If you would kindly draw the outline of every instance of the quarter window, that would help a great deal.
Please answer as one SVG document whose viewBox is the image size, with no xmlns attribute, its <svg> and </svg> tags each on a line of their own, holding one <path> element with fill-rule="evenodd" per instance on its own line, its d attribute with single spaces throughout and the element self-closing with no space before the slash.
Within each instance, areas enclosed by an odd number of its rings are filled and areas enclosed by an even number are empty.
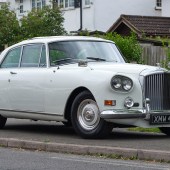
<svg viewBox="0 0 170 170">
<path fill-rule="evenodd" d="M 14 49 L 10 51 L 9 51 L 1 65 L 1 68 L 12 68 L 20 66 L 19 65 L 20 58 L 21 52 L 21 47 L 19 47 Z"/>
</svg>

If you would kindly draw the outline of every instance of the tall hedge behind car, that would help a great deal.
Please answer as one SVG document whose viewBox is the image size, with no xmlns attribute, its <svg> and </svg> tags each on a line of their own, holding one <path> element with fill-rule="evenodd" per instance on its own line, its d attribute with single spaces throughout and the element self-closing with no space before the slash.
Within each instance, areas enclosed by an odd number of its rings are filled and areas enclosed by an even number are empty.
<svg viewBox="0 0 170 170">
<path fill-rule="evenodd" d="M 127 61 L 128 62 L 134 62 L 141 63 L 141 59 L 142 49 L 137 40 L 137 38 L 135 34 L 133 33 L 132 32 L 130 36 L 128 36 L 124 37 L 116 33 L 109 33 L 105 35 L 104 38 L 110 40 L 114 41 L 117 45 L 123 54 Z"/>
</svg>

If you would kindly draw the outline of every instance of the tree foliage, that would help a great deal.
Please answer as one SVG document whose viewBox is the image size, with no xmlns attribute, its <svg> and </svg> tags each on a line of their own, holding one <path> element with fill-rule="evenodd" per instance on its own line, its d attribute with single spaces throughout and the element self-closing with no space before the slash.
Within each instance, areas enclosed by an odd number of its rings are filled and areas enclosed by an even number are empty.
<svg viewBox="0 0 170 170">
<path fill-rule="evenodd" d="M 35 9 L 31 11 L 28 15 L 23 17 L 21 20 L 21 28 L 22 34 L 24 39 L 41 36 L 51 36 L 62 35 L 66 33 L 65 28 L 64 30 L 63 23 L 64 19 L 60 10 L 56 7 L 50 8 L 50 6 L 47 6 L 42 9 Z"/>
<path fill-rule="evenodd" d="M 6 45 L 10 45 L 18 41 L 19 30 L 20 28 L 19 23 L 16 17 L 16 15 L 14 11 L 10 11 L 9 9 L 9 5 L 7 4 L 5 4 L 1 6 L 0 11 L 0 44 L 1 46 Z"/>
</svg>

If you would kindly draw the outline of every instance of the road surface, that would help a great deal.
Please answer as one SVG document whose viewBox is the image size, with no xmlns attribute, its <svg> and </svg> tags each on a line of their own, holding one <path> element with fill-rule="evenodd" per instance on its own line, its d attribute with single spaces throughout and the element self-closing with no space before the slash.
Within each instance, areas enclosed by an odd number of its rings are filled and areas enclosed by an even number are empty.
<svg viewBox="0 0 170 170">
<path fill-rule="evenodd" d="M 76 170 L 74 169 L 81 170 L 134 170 L 170 170 L 170 164 L 163 164 L 152 162 L 148 162 L 148 163 L 141 161 L 131 161 L 119 160 L 107 159 L 83 156 L 72 155 L 70 154 L 48 153 L 49 152 L 28 151 L 16 149 L 8 149 L 0 148 L 0 169 L 3 170 L 57 170 Z"/>
</svg>

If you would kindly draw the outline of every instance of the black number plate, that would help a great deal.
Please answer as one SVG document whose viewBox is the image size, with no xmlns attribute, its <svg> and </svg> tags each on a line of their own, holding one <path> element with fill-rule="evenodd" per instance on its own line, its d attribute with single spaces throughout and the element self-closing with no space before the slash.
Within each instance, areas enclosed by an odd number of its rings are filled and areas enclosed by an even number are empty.
<svg viewBox="0 0 170 170">
<path fill-rule="evenodd" d="M 170 124 L 170 114 L 151 114 L 150 117 L 150 124 L 153 125 L 166 124 Z"/>
</svg>

